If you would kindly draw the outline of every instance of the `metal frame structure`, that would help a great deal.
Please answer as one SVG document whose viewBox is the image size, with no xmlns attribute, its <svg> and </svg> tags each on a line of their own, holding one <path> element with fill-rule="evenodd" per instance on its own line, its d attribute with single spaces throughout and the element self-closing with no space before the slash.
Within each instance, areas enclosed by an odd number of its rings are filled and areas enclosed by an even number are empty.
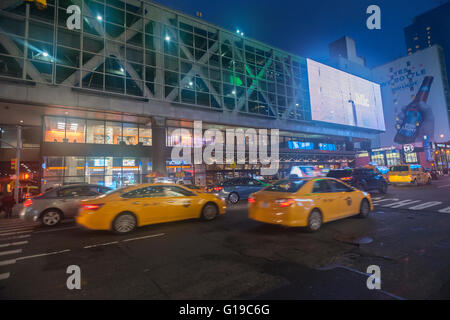
<svg viewBox="0 0 450 320">
<path fill-rule="evenodd" d="M 113 93 L 129 97 L 135 97 L 168 102 L 172 104 L 200 107 L 223 112 L 242 113 L 275 119 L 305 121 L 311 120 L 306 59 L 296 56 L 215 26 L 198 19 L 144 0 L 48 0 L 46 9 L 40 10 L 32 5 L 14 3 L 0 7 L 0 76 L 45 84 Z M 67 15 L 66 10 L 69 5 L 78 5 L 82 11 L 82 30 L 68 30 L 66 26 Z"/>
</svg>

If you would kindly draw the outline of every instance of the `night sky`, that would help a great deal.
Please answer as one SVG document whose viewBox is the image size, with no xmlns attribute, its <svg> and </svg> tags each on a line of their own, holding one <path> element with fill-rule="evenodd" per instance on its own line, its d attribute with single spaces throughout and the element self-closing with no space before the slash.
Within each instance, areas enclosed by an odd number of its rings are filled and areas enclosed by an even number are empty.
<svg viewBox="0 0 450 320">
<path fill-rule="evenodd" d="M 407 52 L 405 43 L 403 29 L 412 23 L 414 17 L 447 1 L 445 0 L 316 0 L 309 1 L 299 0 L 189 0 L 159 0 L 155 2 L 194 16 L 197 11 L 202 11 L 204 20 L 222 27 L 233 32 L 238 28 L 244 32 L 246 36 L 285 50 L 301 56 L 324 62 L 329 56 L 328 44 L 344 35 L 348 35 L 355 40 L 358 55 L 365 58 L 368 66 L 371 67 L 386 63 L 401 56 L 405 56 Z M 382 18 L 382 30 L 368 30 L 366 26 L 366 20 L 368 16 L 366 12 L 367 7 L 373 4 L 380 6 Z"/>
</svg>

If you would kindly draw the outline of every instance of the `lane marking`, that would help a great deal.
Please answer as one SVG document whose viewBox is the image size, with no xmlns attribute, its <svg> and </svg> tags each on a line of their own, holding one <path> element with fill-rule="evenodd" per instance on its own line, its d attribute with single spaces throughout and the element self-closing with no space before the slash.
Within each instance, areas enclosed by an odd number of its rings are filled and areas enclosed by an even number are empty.
<svg viewBox="0 0 450 320">
<path fill-rule="evenodd" d="M 0 232 L 0 237 L 9 236 L 14 236 L 23 234 L 30 233 L 30 231 L 23 231 L 21 232 L 17 232 L 5 233 L 1 234 Z"/>
<path fill-rule="evenodd" d="M 395 208 L 399 208 L 410 205 L 420 202 L 422 201 L 420 200 L 411 200 L 407 199 L 409 200 L 404 200 L 400 201 L 385 205 L 381 205 L 384 207 Z"/>
<path fill-rule="evenodd" d="M 102 246 L 106 246 L 110 245 L 117 244 L 120 242 L 118 241 L 113 241 L 115 242 L 111 242 L 102 244 L 98 244 L 86 246 L 85 245 L 84 249 L 88 249 Z"/>
<path fill-rule="evenodd" d="M 0 241 L 8 241 L 18 239 L 22 239 L 27 238 L 31 236 L 32 235 L 28 234 L 26 235 L 21 235 L 8 238 L 5 238 L 1 239 L 0 237 Z"/>
<path fill-rule="evenodd" d="M 61 231 L 75 229 L 79 229 L 79 227 L 75 226 L 74 227 L 60 228 L 58 229 L 46 230 L 36 231 L 32 233 L 34 234 L 45 233 Z"/>
<path fill-rule="evenodd" d="M 399 201 L 399 199 L 393 198 L 389 198 L 385 199 L 380 199 L 382 200 L 373 201 L 374 204 L 376 204 L 387 201 Z"/>
<path fill-rule="evenodd" d="M 4 248 L 6 247 L 13 246 L 24 245 L 28 243 L 28 241 L 20 241 L 22 242 L 17 242 L 4 244 L 0 244 L 0 248 Z"/>
<path fill-rule="evenodd" d="M 430 202 L 426 202 L 422 204 L 417 205 L 409 208 L 409 210 L 422 210 L 431 207 L 439 205 L 443 204 L 441 203 L 443 202 L 436 201 L 432 201 Z"/>
<path fill-rule="evenodd" d="M 7 273 L 0 274 L 0 280 L 4 280 L 9 278 L 10 277 L 10 273 L 9 272 Z"/>
<path fill-rule="evenodd" d="M 30 256 L 22 257 L 17 258 L 16 261 L 26 260 L 29 259 L 42 257 L 54 255 L 60 254 L 72 251 L 69 249 L 64 250 L 55 252 L 53 252 L 47 253 L 34 255 Z"/>
<path fill-rule="evenodd" d="M 13 254 L 21 253 L 22 251 L 22 249 L 18 249 L 16 250 L 12 250 L 0 252 L 0 256 L 3 256 Z"/>
<path fill-rule="evenodd" d="M 16 260 L 14 259 L 10 259 L 12 260 L 8 260 L 0 261 L 0 266 L 7 266 L 5 265 L 15 264 L 16 262 Z"/>
<path fill-rule="evenodd" d="M 440 186 L 437 188 L 445 188 L 450 187 L 450 183 L 449 185 Z"/>
<path fill-rule="evenodd" d="M 158 234 L 147 236 L 136 238 L 134 238 L 123 240 L 123 242 L 128 242 L 133 241 L 142 240 L 150 238 L 158 237 L 166 235 L 164 234 L 166 233 L 161 233 L 159 234 Z"/>
<path fill-rule="evenodd" d="M 450 207 L 448 207 L 443 209 L 442 209 L 437 212 L 441 213 L 449 213 L 450 215 Z"/>
</svg>

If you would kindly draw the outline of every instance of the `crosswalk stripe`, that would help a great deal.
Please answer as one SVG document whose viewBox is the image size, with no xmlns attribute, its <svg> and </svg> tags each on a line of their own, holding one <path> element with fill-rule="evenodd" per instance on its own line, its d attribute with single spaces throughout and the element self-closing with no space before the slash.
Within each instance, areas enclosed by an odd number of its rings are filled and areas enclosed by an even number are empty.
<svg viewBox="0 0 450 320">
<path fill-rule="evenodd" d="M 15 226 L 17 227 L 4 228 L 0 228 L 0 233 L 9 231 L 10 232 L 14 231 L 27 230 L 31 230 L 35 228 L 34 226 Z"/>
<path fill-rule="evenodd" d="M 439 210 L 439 213 L 450 213 L 450 207 L 449 207 Z"/>
<path fill-rule="evenodd" d="M 9 241 L 17 239 L 22 239 L 30 237 L 30 234 L 25 234 L 27 235 L 20 235 L 7 238 L 0 238 L 0 241 Z"/>
<path fill-rule="evenodd" d="M 0 256 L 15 254 L 21 253 L 22 251 L 22 249 L 18 249 L 16 250 L 12 250 L 0 252 Z"/>
<path fill-rule="evenodd" d="M 13 246 L 24 245 L 28 243 L 28 241 L 20 241 L 22 242 L 17 242 L 4 244 L 0 244 L 0 248 L 4 248 L 6 247 Z"/>
<path fill-rule="evenodd" d="M 443 203 L 438 201 L 434 201 L 432 202 L 426 202 L 409 208 L 409 210 L 421 210 L 435 206 L 440 205 Z"/>
<path fill-rule="evenodd" d="M 21 231 L 19 232 L 13 232 L 0 234 L 0 237 L 9 236 L 14 236 L 23 234 L 30 233 L 30 231 Z"/>
<path fill-rule="evenodd" d="M 14 264 L 16 263 L 16 260 L 14 259 L 10 259 L 12 260 L 8 260 L 0 261 L 0 266 L 4 266 Z"/>
<path fill-rule="evenodd" d="M 414 204 L 418 202 L 420 202 L 420 200 L 411 200 L 407 199 L 409 200 L 404 200 L 395 202 L 388 204 L 383 205 L 383 207 L 395 208 L 399 208 Z"/>
<path fill-rule="evenodd" d="M 10 273 L 9 272 L 7 273 L 0 274 L 0 280 L 4 280 L 9 278 L 10 277 Z"/>
</svg>

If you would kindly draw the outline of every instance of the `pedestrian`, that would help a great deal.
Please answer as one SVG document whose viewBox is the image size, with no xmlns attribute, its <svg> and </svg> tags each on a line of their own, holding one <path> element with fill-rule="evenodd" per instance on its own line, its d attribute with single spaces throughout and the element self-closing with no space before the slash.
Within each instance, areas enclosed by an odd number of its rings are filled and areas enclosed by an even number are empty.
<svg viewBox="0 0 450 320">
<path fill-rule="evenodd" d="M 2 203 L 2 208 L 5 213 L 5 218 L 12 218 L 12 210 L 15 204 L 15 200 L 12 194 L 10 195 L 3 195 L 3 197 L 1 201 Z"/>
</svg>

